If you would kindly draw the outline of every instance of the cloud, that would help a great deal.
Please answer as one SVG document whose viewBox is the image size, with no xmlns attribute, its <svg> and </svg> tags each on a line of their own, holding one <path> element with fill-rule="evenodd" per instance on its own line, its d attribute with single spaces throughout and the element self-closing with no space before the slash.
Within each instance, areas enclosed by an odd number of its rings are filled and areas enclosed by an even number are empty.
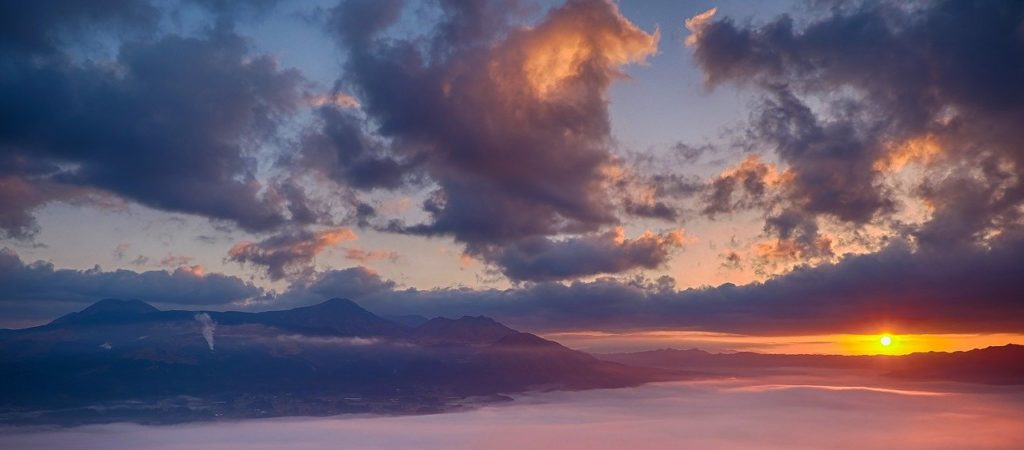
<svg viewBox="0 0 1024 450">
<path fill-rule="evenodd" d="M 160 266 L 170 268 L 174 268 L 192 265 L 195 261 L 194 257 L 179 255 L 167 254 L 165 257 L 161 258 L 159 262 Z"/>
<path fill-rule="evenodd" d="M 322 105 L 315 112 L 317 129 L 308 133 L 302 140 L 302 152 L 295 164 L 310 172 L 319 174 L 340 185 L 357 189 L 389 188 L 393 189 L 402 186 L 411 175 L 407 174 L 419 164 L 413 159 L 406 160 L 386 153 L 386 143 L 366 132 L 363 118 L 337 105 Z"/>
<path fill-rule="evenodd" d="M 2 198 L 15 188 L 27 193 L 20 201 L 2 200 L 0 205 L 10 219 L 0 224 L 9 236 L 26 238 L 34 232 L 31 211 L 50 201 L 65 200 L 82 190 L 105 192 L 161 210 L 187 213 L 234 223 L 248 230 L 269 230 L 289 221 L 310 220 L 302 215 L 304 205 L 294 203 L 302 197 L 277 195 L 282 188 L 256 179 L 258 162 L 253 156 L 254 144 L 269 138 L 303 101 L 299 88 L 304 81 L 297 71 L 280 69 L 272 57 L 250 53 L 247 41 L 224 24 L 191 38 L 171 34 L 116 41 L 116 57 L 81 58 L 64 49 L 60 34 L 74 31 L 72 42 L 88 40 L 110 14 L 120 17 L 144 8 L 133 2 L 115 15 L 119 2 L 113 1 L 85 9 L 60 3 L 48 15 L 38 36 L 23 36 L 23 51 L 0 48 L 5 60 L 0 71 L 0 95 L 7 99 L 0 107 L 0 177 L 4 177 Z M 39 8 L 31 7 L 21 13 L 3 17 L 20 21 Z"/>
<path fill-rule="evenodd" d="M 701 37 L 702 32 L 713 19 L 717 11 L 717 6 L 685 20 L 684 25 L 686 29 L 690 32 L 690 35 L 685 38 L 684 42 L 686 46 L 693 46 L 697 44 Z"/>
<path fill-rule="evenodd" d="M 1002 242 L 988 249 L 975 246 L 958 247 L 955 251 L 915 250 L 905 243 L 894 242 L 878 253 L 844 256 L 834 263 L 802 267 L 760 283 L 737 286 L 731 284 L 678 291 L 669 280 L 657 283 L 600 278 L 589 282 L 556 283 L 544 282 L 506 290 L 439 289 L 431 290 L 382 290 L 364 297 L 361 302 L 367 308 L 380 314 L 418 314 L 426 316 L 487 315 L 524 330 L 573 330 L 690 329 L 764 335 L 785 335 L 842 333 L 876 333 L 883 329 L 906 333 L 1023 332 L 1024 307 L 1017 295 L 1024 285 L 1017 273 L 1020 259 L 1024 256 L 1024 240 Z"/>
<path fill-rule="evenodd" d="M 309 450 L 336 446 L 339 441 L 356 448 L 406 448 L 441 449 L 486 447 L 498 450 L 533 448 L 589 449 L 598 448 L 629 448 L 640 442 L 651 448 L 674 448 L 684 441 L 687 448 L 776 450 L 835 447 L 837 443 L 865 450 L 934 448 L 938 442 L 947 447 L 986 450 L 1014 450 L 1022 439 L 1020 398 L 1006 390 L 961 385 L 945 390 L 913 390 L 872 377 L 844 374 L 761 377 L 657 383 L 624 389 L 538 392 L 514 396 L 515 400 L 444 414 L 312 417 L 225 421 L 164 426 L 122 423 L 56 428 L 52 427 L 14 428 L 0 436 L 0 444 L 6 448 L 78 448 L 86 450 L 108 449 L 129 441 L 139 450 L 162 449 L 168 441 L 184 447 L 220 450 L 243 448 L 255 450 L 278 449 L 283 441 L 295 450 Z M 926 389 L 946 389 L 932 384 Z"/>
<path fill-rule="evenodd" d="M 240 263 L 247 263 L 264 268 L 271 280 L 280 280 L 288 275 L 303 274 L 309 271 L 311 265 L 318 254 L 343 242 L 357 239 L 355 232 L 348 228 L 335 228 L 313 232 L 302 229 L 279 233 L 259 242 L 244 241 L 236 243 L 228 252 L 228 259 Z"/>
<path fill-rule="evenodd" d="M 352 298 L 376 314 L 439 316 L 487 315 L 522 330 L 541 331 L 596 330 L 612 331 L 686 329 L 757 335 L 787 335 L 844 333 L 871 334 L 884 330 L 900 333 L 1024 333 L 1024 305 L 1018 300 L 1024 284 L 1019 276 L 1019 263 L 1024 257 L 1024 239 L 1004 239 L 989 248 L 966 244 L 942 251 L 895 241 L 877 253 L 843 256 L 835 263 L 801 267 L 759 283 L 677 290 L 670 276 L 658 280 L 602 278 L 566 283 L 547 281 L 526 283 L 510 290 L 464 288 L 400 289 L 397 284 L 364 267 L 325 271 L 296 279 L 283 294 L 271 295 L 234 277 L 196 273 L 187 269 L 147 272 L 57 269 L 45 262 L 25 264 L 9 249 L 0 255 L 0 302 L 7 320 L 50 319 L 103 297 L 134 298 L 157 303 L 180 305 L 215 305 L 253 309 L 275 309 L 317 303 L 333 297 Z M 547 268 L 539 263 L 529 269 Z"/>
<path fill-rule="evenodd" d="M 381 36 L 401 13 L 398 2 L 347 1 L 331 12 L 330 29 L 349 53 L 344 76 L 337 82 L 359 98 L 367 121 L 378 126 L 368 131 L 357 113 L 328 107 L 318 110 L 320 127 L 309 131 L 303 153 L 310 169 L 356 189 L 396 188 L 413 182 L 437 187 L 422 206 L 430 220 L 415 225 L 392 221 L 385 226 L 390 231 L 426 235 L 449 235 L 466 245 L 470 254 L 488 255 L 490 247 L 561 234 L 589 233 L 618 222 L 610 188 L 621 163 L 612 154 L 606 92 L 612 82 L 623 77 L 621 66 L 642 62 L 657 49 L 658 33 L 648 34 L 628 21 L 611 2 L 601 0 L 572 1 L 553 9 L 534 26 L 513 26 L 512 2 L 440 2 L 440 21 L 424 41 Z M 632 213 L 665 217 L 672 215 L 665 204 L 635 204 Z"/>
<path fill-rule="evenodd" d="M 348 247 L 344 249 L 346 259 L 358 262 L 362 264 L 366 264 L 374 261 L 383 260 L 387 260 L 393 262 L 397 261 L 399 257 L 398 253 L 393 251 L 387 251 L 367 250 L 355 247 Z"/>
<path fill-rule="evenodd" d="M 103 298 L 135 299 L 158 304 L 181 306 L 223 306 L 246 301 L 264 295 L 263 290 L 236 277 L 212 273 L 207 274 L 183 267 L 170 272 L 165 270 L 138 272 L 120 269 L 107 272 L 98 267 L 85 270 L 55 268 L 51 263 L 40 261 L 25 264 L 13 250 L 4 249 L 0 251 L 0 305 L 7 321 L 53 319 L 59 315 L 79 309 Z"/>
<path fill-rule="evenodd" d="M 739 24 L 728 18 L 703 20 L 694 42 L 695 57 L 711 86 L 732 83 L 753 88 L 764 94 L 762 105 L 753 111 L 747 132 L 753 145 L 774 150 L 793 177 L 784 194 L 790 208 L 857 226 L 886 221 L 910 200 L 924 201 L 931 210 L 922 223 L 903 224 L 889 233 L 908 236 L 923 245 L 942 246 L 952 242 L 978 242 L 1022 228 L 1024 199 L 1024 140 L 1018 126 L 1024 118 L 1024 88 L 1018 79 L 1023 66 L 1020 29 L 1024 6 L 1014 1 L 962 2 L 949 0 L 914 4 L 899 2 L 857 2 L 810 11 L 810 18 L 799 26 L 786 14 L 763 25 Z M 898 185 L 889 178 L 912 163 L 925 175 L 911 181 L 910 198 L 897 196 Z"/>
<path fill-rule="evenodd" d="M 85 4 L 72 0 L 58 0 L 40 4 L 19 4 L 8 3 L 0 6 L 0 49 L 10 51 L 29 53 L 49 53 L 56 52 L 60 46 L 74 40 L 72 36 L 93 28 L 105 28 L 109 30 L 131 30 L 140 31 L 155 25 L 159 19 L 159 11 L 147 1 L 121 0 L 106 0 Z"/>
<path fill-rule="evenodd" d="M 556 240 L 545 238 L 536 238 L 519 241 L 515 244 L 497 248 L 484 254 L 486 258 L 501 267 L 505 275 L 514 280 L 546 281 L 609 273 L 617 273 L 639 268 L 655 269 L 666 263 L 673 249 L 682 248 L 686 240 L 682 230 L 656 234 L 649 231 L 634 239 L 628 239 L 620 227 L 606 233 Z"/>
<path fill-rule="evenodd" d="M 330 94 L 323 94 L 312 96 L 309 100 L 311 105 L 315 107 L 322 107 L 328 105 L 344 109 L 357 109 L 361 106 L 358 100 L 351 96 L 342 92 L 334 92 Z"/>
<path fill-rule="evenodd" d="M 23 176 L 4 174 L 4 168 L 0 163 L 0 236 L 13 239 L 29 240 L 39 231 L 39 226 L 34 217 L 32 211 L 52 201 L 59 200 L 71 203 L 99 203 L 94 192 L 84 189 L 47 182 L 34 182 Z"/>
<path fill-rule="evenodd" d="M 788 178 L 787 173 L 781 172 L 775 165 L 762 162 L 758 155 L 753 154 L 748 156 L 735 167 L 726 170 L 713 180 L 709 184 L 703 191 L 701 199 L 703 214 L 713 218 L 717 215 L 732 212 L 736 210 L 748 209 L 772 203 L 778 195 L 777 191 L 786 183 Z"/>
</svg>

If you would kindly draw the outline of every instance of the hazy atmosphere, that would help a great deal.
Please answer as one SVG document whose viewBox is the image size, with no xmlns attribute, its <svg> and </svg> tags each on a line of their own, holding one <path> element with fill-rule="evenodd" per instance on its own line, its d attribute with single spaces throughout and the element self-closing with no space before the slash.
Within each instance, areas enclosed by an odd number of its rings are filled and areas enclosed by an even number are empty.
<svg viewBox="0 0 1024 450">
<path fill-rule="evenodd" d="M 269 442 L 301 442 L 311 449 L 350 440 L 350 447 L 671 447 L 685 437 L 693 448 L 821 448 L 838 439 L 860 448 L 1009 448 L 1021 435 L 1024 362 L 1024 3 L 1011 0 L 832 1 L 576 0 L 47 0 L 0 4 L 0 321 L 0 443 L 14 447 L 86 447 L 173 448 L 195 443 L 226 448 L 274 448 Z"/>
<path fill-rule="evenodd" d="M 627 447 L 724 449 L 745 448 L 786 449 L 850 448 L 853 442 L 858 449 L 929 449 L 934 448 L 1015 449 L 1024 437 L 1020 419 L 1024 398 L 1019 390 L 981 389 L 977 392 L 944 392 L 945 386 L 928 386 L 928 391 L 889 389 L 852 385 L 839 390 L 820 385 L 768 385 L 731 381 L 659 384 L 619 390 L 530 395 L 509 404 L 456 413 L 413 417 L 303 418 L 160 427 L 121 424 L 84 427 L 59 433 L 33 430 L 0 436 L 0 444 L 8 448 L 66 448 L 89 449 L 130 448 L 145 450 L 190 447 L 234 449 L 403 448 L 479 448 L 516 449 L 527 448 L 610 449 Z M 765 380 L 793 383 L 827 381 L 808 376 L 802 379 Z M 839 384 L 863 381 L 845 378 Z"/>
</svg>

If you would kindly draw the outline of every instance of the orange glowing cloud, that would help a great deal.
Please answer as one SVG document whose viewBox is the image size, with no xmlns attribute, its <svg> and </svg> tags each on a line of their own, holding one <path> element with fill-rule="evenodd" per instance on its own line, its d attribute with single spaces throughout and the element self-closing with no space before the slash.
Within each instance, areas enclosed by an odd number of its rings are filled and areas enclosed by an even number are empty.
<svg viewBox="0 0 1024 450">
<path fill-rule="evenodd" d="M 934 160 L 942 151 L 939 139 L 932 133 L 898 142 L 890 143 L 887 147 L 887 152 L 874 163 L 873 169 L 884 172 L 896 172 L 911 164 L 926 164 Z"/>
<path fill-rule="evenodd" d="M 755 180 L 767 187 L 772 188 L 782 186 L 791 181 L 794 175 L 791 170 L 781 170 L 776 164 L 763 162 L 759 154 L 751 154 L 746 157 L 738 164 L 732 167 L 725 169 L 719 176 L 719 178 L 738 178 L 744 180 L 750 179 Z M 751 181 L 745 181 L 748 185 Z"/>
<path fill-rule="evenodd" d="M 357 109 L 361 107 L 361 105 L 359 101 L 350 95 L 340 92 L 336 92 L 329 94 L 321 94 L 315 95 L 309 98 L 310 105 L 314 107 L 320 107 L 328 105 L 348 109 Z"/>
<path fill-rule="evenodd" d="M 695 46 L 699 41 L 704 30 L 711 21 L 717 12 L 717 6 L 704 12 L 685 20 L 684 24 L 686 29 L 690 31 L 690 35 L 685 38 L 684 43 L 687 46 Z"/>
<path fill-rule="evenodd" d="M 819 236 L 814 241 L 812 245 L 803 245 L 797 242 L 793 239 L 778 239 L 759 243 L 755 245 L 754 250 L 756 256 L 765 260 L 798 261 L 832 254 L 832 240 L 827 237 Z"/>
<path fill-rule="evenodd" d="M 572 81 L 596 75 L 606 80 L 621 76 L 619 69 L 622 65 L 645 62 L 646 58 L 656 52 L 660 34 L 658 30 L 648 34 L 621 15 L 616 6 L 608 2 L 595 1 L 572 3 L 552 14 L 548 19 L 535 28 L 525 30 L 506 43 L 506 49 L 497 60 L 491 64 L 491 73 L 498 79 L 507 78 L 507 68 L 520 67 L 519 73 L 538 97 L 546 98 L 564 89 L 571 90 Z M 612 14 L 604 14 L 603 9 L 610 9 Z M 594 13 L 594 9 L 602 9 L 601 14 Z"/>
</svg>

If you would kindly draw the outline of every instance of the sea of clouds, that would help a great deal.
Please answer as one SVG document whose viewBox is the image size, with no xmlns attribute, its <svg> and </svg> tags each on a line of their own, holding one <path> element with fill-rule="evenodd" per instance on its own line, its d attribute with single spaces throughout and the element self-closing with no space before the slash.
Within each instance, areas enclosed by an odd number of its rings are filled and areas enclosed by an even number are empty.
<svg viewBox="0 0 1024 450">
<path fill-rule="evenodd" d="M 957 384 L 891 384 L 873 378 L 796 377 L 661 383 L 626 389 L 541 393 L 518 396 L 514 402 L 455 413 L 397 417 L 368 417 L 290 418 L 159 426 L 117 424 L 63 428 L 0 428 L 0 448 L 67 449 L 129 449 L 148 450 L 185 448 L 236 449 L 410 448 L 579 449 L 623 448 L 762 449 L 1019 449 L 1024 439 L 1024 388 L 986 387 Z"/>
</svg>

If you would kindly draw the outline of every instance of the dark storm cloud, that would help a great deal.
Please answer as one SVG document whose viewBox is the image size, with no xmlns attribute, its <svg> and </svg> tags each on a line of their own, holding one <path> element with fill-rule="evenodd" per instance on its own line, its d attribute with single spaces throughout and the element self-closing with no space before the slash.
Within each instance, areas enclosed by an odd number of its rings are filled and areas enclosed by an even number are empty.
<svg viewBox="0 0 1024 450">
<path fill-rule="evenodd" d="M 141 272 L 122 270 L 105 271 L 97 267 L 87 270 L 59 269 L 47 262 L 40 261 L 25 264 L 15 252 L 3 248 L 0 252 L 0 306 L 6 321 L 52 319 L 58 315 L 77 310 L 102 298 L 137 299 L 158 304 L 188 306 L 222 306 L 258 297 L 264 293 L 261 289 L 236 277 L 213 273 L 205 274 L 199 266 L 177 268 L 174 272 L 165 270 Z"/>
<path fill-rule="evenodd" d="M 791 203 L 811 214 L 825 214 L 847 223 L 862 224 L 892 212 L 898 202 L 881 182 L 881 175 L 893 169 L 890 160 L 926 159 L 906 150 L 927 141 L 939 155 L 932 161 L 940 166 L 919 193 L 937 208 L 929 223 L 916 233 L 922 243 L 970 240 L 1020 225 L 1020 206 L 1024 198 L 1024 135 L 1019 128 L 1024 116 L 1024 4 L 1014 1 L 939 1 L 915 3 L 891 2 L 856 2 L 833 6 L 799 27 L 787 15 L 761 26 L 740 25 L 730 19 L 702 20 L 693 37 L 695 54 L 711 85 L 734 83 L 756 87 L 765 93 L 765 103 L 752 115 L 750 137 L 773 148 L 794 173 L 788 192 Z M 810 101 L 825 106 L 811 110 Z M 933 195 L 943 191 L 957 196 Z"/>
<path fill-rule="evenodd" d="M 653 284 L 600 279 L 590 282 L 530 284 L 521 289 L 499 290 L 452 289 L 384 291 L 364 297 L 361 304 L 380 314 L 409 314 L 454 316 L 483 314 L 529 330 L 558 330 L 691 329 L 769 335 L 833 333 L 876 333 L 885 328 L 905 332 L 1024 332 L 1024 306 L 1018 294 L 1024 290 L 1024 280 L 1018 275 L 1020 262 L 1024 256 L 1024 241 L 1018 239 L 988 250 L 970 246 L 942 252 L 914 251 L 904 243 L 895 243 L 875 254 L 846 256 L 836 264 L 800 268 L 765 282 L 739 286 L 732 285 L 675 291 L 668 282 Z"/>
<path fill-rule="evenodd" d="M 592 275 L 623 272 L 638 268 L 655 269 L 665 264 L 672 250 L 683 246 L 685 240 L 681 231 L 660 234 L 648 233 L 634 239 L 627 239 L 621 228 L 603 234 L 560 240 L 544 238 L 531 238 L 491 250 L 484 256 L 499 265 L 506 276 L 513 280 L 548 281 Z"/>
<path fill-rule="evenodd" d="M 510 25 L 517 19 L 515 1 L 439 2 L 440 21 L 425 40 L 404 40 L 385 33 L 402 12 L 402 2 L 347 1 L 331 12 L 330 27 L 349 54 L 340 86 L 347 86 L 360 101 L 362 111 L 384 141 L 368 138 L 351 113 L 328 108 L 320 110 L 322 128 L 309 137 L 305 156 L 332 179 L 360 189 L 399 187 L 409 175 L 421 176 L 437 188 L 423 206 L 431 220 L 418 224 L 391 223 L 391 231 L 428 235 L 449 235 L 466 245 L 471 254 L 487 256 L 494 245 L 521 245 L 516 242 L 562 233 L 589 233 L 618 222 L 608 189 L 619 164 L 611 154 L 606 90 L 624 64 L 642 61 L 655 50 L 657 38 L 633 26 L 610 1 L 573 1 L 554 9 L 534 28 Z M 674 214 L 665 204 L 634 204 L 628 207 L 634 215 L 668 217 Z"/>
<path fill-rule="evenodd" d="M 141 30 L 154 26 L 159 19 L 159 13 L 155 7 L 148 2 L 132 0 L 101 0 L 86 2 L 71 0 L 51 0 L 38 2 L 23 2 L 13 1 L 0 3 L 0 49 L 27 52 L 49 53 L 56 51 L 59 46 L 76 40 L 75 35 L 98 29 L 132 29 Z"/>
<path fill-rule="evenodd" d="M 311 221 L 301 205 L 289 204 L 302 197 L 274 195 L 275 186 L 263 186 L 255 177 L 257 163 L 253 153 L 259 143 L 272 139 L 277 128 L 302 102 L 299 89 L 304 80 L 296 71 L 279 69 L 271 57 L 250 53 L 245 39 L 221 25 L 198 37 L 164 36 L 156 40 L 130 39 L 121 43 L 115 59 L 82 59 L 57 49 L 22 52 L 6 51 L 0 69 L 0 141 L 0 171 L 18 179 L 5 184 L 55 185 L 101 190 L 162 210 L 189 213 L 232 222 L 248 230 L 267 230 L 295 218 Z M 38 201 L 4 202 L 4 213 L 23 218 L 4 226 L 7 236 L 23 237 L 31 232 L 30 211 L 49 200 L 60 200 L 60 196 L 36 196 Z M 56 29 L 79 17 L 96 26 L 99 11 L 54 19 L 45 25 Z M 18 161 L 34 170 L 9 170 L 7 161 Z"/>
</svg>

